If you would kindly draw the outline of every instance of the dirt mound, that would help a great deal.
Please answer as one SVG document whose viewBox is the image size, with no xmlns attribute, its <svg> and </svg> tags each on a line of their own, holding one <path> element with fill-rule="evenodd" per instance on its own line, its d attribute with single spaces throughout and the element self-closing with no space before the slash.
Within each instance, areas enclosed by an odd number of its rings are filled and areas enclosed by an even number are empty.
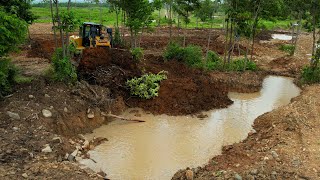
<svg viewBox="0 0 320 180">
<path fill-rule="evenodd" d="M 267 41 L 271 39 L 272 39 L 272 32 L 271 31 L 263 30 L 257 34 L 256 39 L 258 40 L 262 40 Z"/>
<path fill-rule="evenodd" d="M 127 91 L 125 87 L 124 87 L 126 80 L 132 78 L 136 76 L 140 76 L 141 74 L 136 62 L 134 61 L 130 52 L 126 50 L 116 49 L 94 48 L 90 48 L 83 51 L 83 56 L 79 64 L 78 69 L 78 73 L 80 78 L 86 80 L 92 84 L 96 84 L 110 88 L 112 92 L 123 95 L 125 91 Z"/>
<path fill-rule="evenodd" d="M 51 59 L 52 56 L 54 52 L 55 47 L 55 43 L 52 37 L 48 37 L 44 38 L 36 38 L 32 39 L 31 44 L 31 49 L 28 51 L 27 56 L 28 57 L 35 57 L 40 58 Z"/>
<path fill-rule="evenodd" d="M 128 104 L 133 107 L 139 107 L 151 112 L 154 114 L 183 115 L 188 114 L 192 114 L 216 108 L 223 108 L 232 103 L 232 101 L 228 98 L 226 89 L 221 88 L 220 84 L 211 80 L 209 76 L 198 70 L 189 68 L 182 63 L 175 61 L 163 62 L 163 59 L 158 57 L 148 56 L 149 60 L 145 67 L 148 72 L 157 73 L 162 70 L 168 71 L 168 79 L 161 82 L 161 85 L 158 97 L 150 100 L 142 100 L 138 98 L 131 98 L 128 100 Z"/>
</svg>

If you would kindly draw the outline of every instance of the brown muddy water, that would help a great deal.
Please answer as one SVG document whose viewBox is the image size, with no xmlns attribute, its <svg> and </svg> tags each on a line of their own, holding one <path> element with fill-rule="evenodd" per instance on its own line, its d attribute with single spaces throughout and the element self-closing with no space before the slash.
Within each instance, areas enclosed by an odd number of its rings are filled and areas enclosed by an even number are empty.
<svg viewBox="0 0 320 180">
<path fill-rule="evenodd" d="M 220 154 L 223 146 L 232 144 L 240 141 L 246 138 L 248 133 L 253 130 L 252 125 L 255 119 L 259 116 L 274 109 L 289 103 L 292 98 L 298 96 L 300 92 L 299 88 L 293 84 L 292 79 L 283 77 L 269 76 L 264 80 L 262 88 L 260 92 L 247 94 L 230 92 L 229 97 L 235 102 L 227 108 L 203 112 L 209 117 L 202 119 L 190 116 L 180 116 L 154 115 L 146 113 L 139 109 L 130 109 L 122 115 L 126 117 L 145 120 L 145 123 L 138 123 L 126 122 L 118 120 L 97 129 L 91 134 L 85 135 L 89 139 L 96 137 L 105 137 L 109 140 L 95 148 L 95 150 L 89 152 L 90 156 L 96 163 L 91 160 L 82 160 L 79 164 L 84 164 L 92 169 L 96 171 L 102 170 L 107 173 L 107 177 L 111 179 L 116 179 L 137 180 L 148 179 L 157 180 L 170 179 L 177 170 L 189 167 L 195 167 L 204 165 L 212 157 Z M 138 113 L 142 117 L 135 117 Z"/>
</svg>

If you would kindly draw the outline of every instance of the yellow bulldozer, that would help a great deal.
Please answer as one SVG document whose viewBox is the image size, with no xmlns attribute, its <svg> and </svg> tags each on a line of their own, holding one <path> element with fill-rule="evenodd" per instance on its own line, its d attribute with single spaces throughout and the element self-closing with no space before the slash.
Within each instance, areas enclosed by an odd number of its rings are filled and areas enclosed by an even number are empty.
<svg viewBox="0 0 320 180">
<path fill-rule="evenodd" d="M 77 50 L 81 51 L 86 48 L 91 47 L 106 47 L 111 48 L 112 46 L 112 30 L 111 28 L 107 28 L 104 26 L 100 24 L 89 22 L 84 22 L 80 28 L 79 32 L 79 36 L 75 35 L 70 36 L 69 41 L 70 39 L 70 44 L 74 45 Z"/>
</svg>

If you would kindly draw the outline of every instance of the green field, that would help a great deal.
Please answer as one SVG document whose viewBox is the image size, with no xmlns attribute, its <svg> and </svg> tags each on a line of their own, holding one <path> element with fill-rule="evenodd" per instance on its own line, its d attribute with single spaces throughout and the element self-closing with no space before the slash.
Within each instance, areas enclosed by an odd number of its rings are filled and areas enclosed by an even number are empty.
<svg viewBox="0 0 320 180">
<path fill-rule="evenodd" d="M 74 13 L 77 19 L 81 22 L 92 22 L 101 23 L 108 26 L 114 26 L 116 22 L 116 15 L 114 12 L 110 12 L 108 7 L 103 7 L 101 8 L 97 7 L 89 7 L 85 8 L 81 7 L 73 7 L 71 9 Z M 51 21 L 50 7 L 32 7 L 32 11 L 35 15 L 39 17 L 35 22 L 42 23 L 50 23 Z M 288 29 L 290 21 L 286 20 L 273 22 L 265 20 L 260 20 L 261 27 L 271 30 L 277 28 Z M 224 16 L 220 12 L 213 20 L 213 28 L 222 28 L 223 24 Z M 159 12 L 155 11 L 151 18 L 155 20 L 150 25 L 154 27 L 158 25 L 158 13 Z M 188 24 L 188 28 L 197 28 L 197 20 L 195 17 L 191 17 L 191 22 Z M 204 22 L 198 21 L 198 27 L 200 28 L 204 27 L 205 28 L 211 28 L 211 22 Z M 161 25 L 166 26 L 167 22 L 165 18 L 165 10 L 161 10 Z M 174 16 L 174 26 L 178 26 L 178 20 L 177 16 Z M 183 23 L 181 18 L 180 25 L 181 27 L 185 28 L 185 24 Z M 61 12 L 62 11 L 66 10 L 65 6 L 60 8 Z M 100 9 L 101 11 L 101 17 L 100 14 Z"/>
</svg>

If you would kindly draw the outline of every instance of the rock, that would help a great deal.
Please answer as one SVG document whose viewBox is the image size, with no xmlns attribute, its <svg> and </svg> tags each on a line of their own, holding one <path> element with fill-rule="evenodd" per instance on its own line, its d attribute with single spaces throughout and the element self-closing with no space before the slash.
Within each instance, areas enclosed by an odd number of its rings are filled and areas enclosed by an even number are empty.
<svg viewBox="0 0 320 180">
<path fill-rule="evenodd" d="M 18 113 L 10 112 L 12 111 L 7 111 L 7 115 L 11 118 L 16 120 L 20 120 L 20 117 Z"/>
<path fill-rule="evenodd" d="M 246 179 L 249 180 L 255 180 L 255 177 L 252 175 L 247 175 Z"/>
<path fill-rule="evenodd" d="M 43 116 L 47 118 L 52 117 L 52 115 L 51 111 L 44 109 L 42 111 Z"/>
<path fill-rule="evenodd" d="M 66 112 L 67 114 L 68 110 L 67 107 L 64 107 L 64 112 Z"/>
<path fill-rule="evenodd" d="M 27 173 L 23 173 L 22 176 L 22 177 L 27 178 L 28 178 L 28 177 Z"/>
<path fill-rule="evenodd" d="M 52 140 L 53 143 L 62 143 L 62 139 L 59 137 L 54 137 Z"/>
<path fill-rule="evenodd" d="M 279 157 L 279 156 L 275 151 L 271 151 L 271 153 L 273 157 L 273 158 L 278 159 Z"/>
<path fill-rule="evenodd" d="M 187 180 L 193 180 L 194 176 L 193 171 L 189 169 L 185 171 L 187 172 L 185 173 L 186 177 Z"/>
<path fill-rule="evenodd" d="M 33 99 L 35 97 L 32 95 L 27 96 L 31 99 Z"/>
<path fill-rule="evenodd" d="M 45 148 L 42 149 L 42 152 L 47 153 L 53 152 L 52 151 L 51 147 L 47 144 Z"/>
<path fill-rule="evenodd" d="M 84 149 L 89 149 L 90 144 L 88 140 L 85 140 L 85 141 L 82 147 Z"/>
<path fill-rule="evenodd" d="M 258 169 L 252 169 L 250 172 L 251 175 L 257 175 L 258 173 Z"/>
<path fill-rule="evenodd" d="M 234 176 L 235 180 L 242 180 L 242 177 L 240 175 L 236 173 Z"/>
<path fill-rule="evenodd" d="M 71 162 L 74 161 L 75 161 L 75 156 L 74 156 L 70 154 L 69 156 L 68 154 L 67 160 Z"/>
<path fill-rule="evenodd" d="M 18 131 L 20 129 L 17 127 L 13 127 L 14 132 L 15 131 Z"/>
<path fill-rule="evenodd" d="M 51 97 L 47 94 L 45 94 L 46 99 L 47 98 L 49 98 Z"/>
<path fill-rule="evenodd" d="M 94 114 L 95 113 L 91 112 L 86 116 L 90 119 L 93 119 L 94 118 Z"/>
</svg>

